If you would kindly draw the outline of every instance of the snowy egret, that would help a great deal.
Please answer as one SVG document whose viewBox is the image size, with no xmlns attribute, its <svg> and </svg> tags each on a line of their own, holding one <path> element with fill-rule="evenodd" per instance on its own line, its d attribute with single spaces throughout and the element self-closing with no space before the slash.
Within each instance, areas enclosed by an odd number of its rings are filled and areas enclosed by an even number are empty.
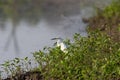
<svg viewBox="0 0 120 80">
<path fill-rule="evenodd" d="M 67 50 L 66 52 L 67 47 L 65 43 L 64 43 L 62 38 L 53 38 L 50 40 L 57 40 L 56 44 L 57 42 L 57 47 L 60 47 L 61 51 L 65 52 L 66 54 Z"/>
</svg>

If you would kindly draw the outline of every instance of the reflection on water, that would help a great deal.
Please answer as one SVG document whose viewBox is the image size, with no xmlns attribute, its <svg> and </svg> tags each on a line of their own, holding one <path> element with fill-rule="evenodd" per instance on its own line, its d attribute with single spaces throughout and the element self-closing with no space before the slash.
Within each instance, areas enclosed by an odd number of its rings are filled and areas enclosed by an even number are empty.
<svg viewBox="0 0 120 80">
<path fill-rule="evenodd" d="M 75 33 L 79 33 L 83 36 L 85 36 L 87 35 L 86 30 L 86 25 L 88 24 L 84 24 L 82 21 L 82 17 L 86 17 L 86 15 L 88 15 L 87 17 L 91 16 L 92 12 L 94 11 L 93 8 L 90 8 L 91 6 L 95 6 L 94 4 L 99 2 L 99 4 L 101 0 L 17 0 L 19 1 L 14 0 L 10 2 L 6 0 L 1 0 L 0 2 L 4 4 L 1 4 L 0 7 L 0 60 L 1 58 L 0 63 L 1 63 L 5 60 L 14 58 L 15 57 L 23 57 L 27 56 L 32 57 L 32 54 L 29 53 L 36 51 L 37 51 L 45 46 L 53 46 L 51 45 L 55 42 L 51 41 L 51 38 L 57 37 L 68 38 L 72 38 L 73 34 Z M 102 1 L 101 4 L 106 1 Z M 112 1 L 110 0 L 105 0 L 108 1 Z M 85 8 L 83 7 L 86 6 Z"/>
<path fill-rule="evenodd" d="M 19 56 L 20 57 L 28 56 L 30 53 L 31 52 L 38 51 L 38 50 L 43 48 L 45 46 L 53 46 L 51 45 L 55 42 L 51 41 L 51 38 L 55 37 L 70 38 L 72 37 L 74 33 L 79 32 L 84 35 L 86 35 L 85 28 L 84 29 L 85 25 L 86 24 L 82 23 L 82 18 L 81 20 L 80 15 L 76 15 L 78 16 L 67 17 L 69 18 L 63 20 L 59 22 L 59 25 L 53 25 L 49 23 L 45 20 L 41 20 L 38 24 L 35 25 L 35 27 L 33 27 L 27 24 L 23 21 L 21 21 L 18 26 L 14 28 L 12 24 L 11 25 L 11 20 L 8 20 L 6 23 L 6 29 L 3 33 L 3 31 L 0 31 L 1 34 L 0 35 L 2 37 L 0 41 L 1 45 L 0 46 L 0 54 L 2 54 L 2 55 L 1 59 L 6 60 L 6 58 L 17 57 Z M 15 54 L 17 53 L 19 52 L 19 54 Z M 5 47 L 5 52 L 4 50 Z"/>
<path fill-rule="evenodd" d="M 19 53 L 19 49 L 17 39 L 16 33 L 17 29 L 17 24 L 15 23 L 13 23 L 10 34 L 9 35 L 7 39 L 7 42 L 5 44 L 4 50 L 7 51 L 9 46 L 10 46 L 10 43 L 12 39 L 14 43 L 14 46 L 16 53 Z"/>
</svg>

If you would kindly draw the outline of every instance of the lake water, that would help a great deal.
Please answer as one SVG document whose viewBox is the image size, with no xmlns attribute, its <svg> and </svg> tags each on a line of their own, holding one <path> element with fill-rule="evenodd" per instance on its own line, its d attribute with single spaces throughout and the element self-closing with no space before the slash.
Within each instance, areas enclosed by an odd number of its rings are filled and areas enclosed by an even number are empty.
<svg viewBox="0 0 120 80">
<path fill-rule="evenodd" d="M 65 0 L 67 1 L 61 0 L 45 0 L 41 5 L 42 14 L 39 15 L 39 8 L 35 8 L 35 10 L 31 10 L 33 16 L 25 16 L 24 13 L 27 9 L 26 8 L 28 7 L 22 8 L 26 10 L 24 12 L 13 14 L 12 12 L 12 17 L 7 16 L 7 19 L 6 16 L 4 21 L 4 18 L 0 19 L 0 60 L 0 64 L 7 60 L 14 59 L 12 58 L 18 57 L 22 58 L 27 56 L 31 58 L 32 56 L 32 54 L 31 53 L 42 49 L 46 46 L 53 46 L 54 41 L 51 41 L 51 38 L 57 37 L 61 37 L 64 39 L 68 38 L 70 39 L 72 38 L 74 33 L 79 33 L 83 36 L 87 36 L 86 27 L 87 24 L 83 23 L 82 18 L 87 18 L 94 15 L 95 13 L 94 9 L 91 7 L 97 6 L 101 8 L 104 7 L 101 5 L 104 5 L 109 4 L 111 0 L 74 0 Z M 21 18 L 22 13 L 24 15 L 22 19 Z M 61 1 L 61 4 L 59 4 L 59 1 Z M 18 20 L 18 17 L 19 18 L 21 19 Z M 17 15 L 17 19 L 16 18 Z"/>
</svg>

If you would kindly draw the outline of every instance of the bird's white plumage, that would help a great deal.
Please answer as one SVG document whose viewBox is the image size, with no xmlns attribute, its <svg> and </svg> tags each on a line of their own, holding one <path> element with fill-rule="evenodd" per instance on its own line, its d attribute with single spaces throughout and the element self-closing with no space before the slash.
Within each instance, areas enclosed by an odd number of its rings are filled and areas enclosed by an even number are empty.
<svg viewBox="0 0 120 80">
<path fill-rule="evenodd" d="M 66 51 L 67 47 L 65 43 L 64 43 L 62 38 L 55 38 L 51 40 L 57 40 L 57 46 L 60 47 L 61 51 L 66 52 L 68 51 Z"/>
</svg>

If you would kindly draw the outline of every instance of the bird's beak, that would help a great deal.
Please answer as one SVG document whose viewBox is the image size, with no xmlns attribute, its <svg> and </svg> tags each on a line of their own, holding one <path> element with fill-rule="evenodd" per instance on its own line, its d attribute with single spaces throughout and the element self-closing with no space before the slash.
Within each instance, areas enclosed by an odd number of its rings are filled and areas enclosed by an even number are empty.
<svg viewBox="0 0 120 80">
<path fill-rule="evenodd" d="M 58 38 L 53 38 L 50 40 L 56 40 Z"/>
</svg>

